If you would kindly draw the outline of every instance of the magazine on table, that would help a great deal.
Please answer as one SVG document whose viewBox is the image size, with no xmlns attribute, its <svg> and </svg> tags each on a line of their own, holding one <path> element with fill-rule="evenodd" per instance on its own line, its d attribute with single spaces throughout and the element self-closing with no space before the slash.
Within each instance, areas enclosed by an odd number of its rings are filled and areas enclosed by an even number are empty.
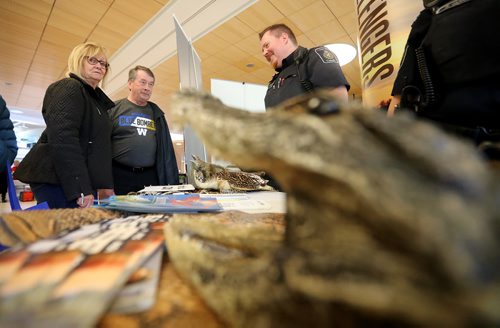
<svg viewBox="0 0 500 328">
<path fill-rule="evenodd" d="M 106 203 L 101 204 L 104 208 L 141 213 L 165 213 L 188 212 L 206 212 L 221 211 L 222 208 L 215 197 L 202 197 L 198 194 L 172 194 L 170 195 L 135 195 L 111 196 Z"/>
<path fill-rule="evenodd" d="M 28 326 L 81 327 L 93 327 L 105 311 L 110 307 L 115 299 L 121 312 L 142 310 L 152 305 L 156 291 L 159 272 L 158 264 L 164 249 L 163 226 L 170 216 L 166 214 L 134 216 L 104 221 L 67 232 L 53 238 L 41 240 L 19 249 L 13 248 L 0 254 L 0 327 Z M 132 274 L 143 266 L 151 273 L 147 275 L 154 280 L 141 279 L 144 290 L 140 290 L 140 284 L 135 285 L 135 292 L 118 296 Z"/>
</svg>

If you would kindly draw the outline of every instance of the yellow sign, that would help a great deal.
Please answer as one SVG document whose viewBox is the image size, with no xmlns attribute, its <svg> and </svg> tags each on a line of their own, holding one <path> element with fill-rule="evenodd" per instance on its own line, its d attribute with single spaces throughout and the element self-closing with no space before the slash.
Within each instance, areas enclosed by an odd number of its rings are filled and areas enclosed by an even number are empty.
<svg viewBox="0 0 500 328">
<path fill-rule="evenodd" d="M 377 107 L 380 103 L 389 99 L 393 84 L 398 71 L 411 25 L 423 8 L 422 1 L 394 0 L 355 0 L 358 18 L 358 50 L 361 74 L 363 105 L 370 107 Z"/>
</svg>

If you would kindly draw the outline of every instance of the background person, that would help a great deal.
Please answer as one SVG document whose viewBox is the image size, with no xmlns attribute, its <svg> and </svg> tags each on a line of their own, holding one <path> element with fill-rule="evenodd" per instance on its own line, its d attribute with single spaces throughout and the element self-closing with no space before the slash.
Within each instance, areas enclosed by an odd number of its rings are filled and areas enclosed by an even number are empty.
<svg viewBox="0 0 500 328">
<path fill-rule="evenodd" d="M 174 150 L 168 126 L 163 111 L 154 103 L 149 101 L 154 87 L 155 79 L 153 72 L 149 68 L 142 66 L 137 66 L 129 71 L 128 87 L 130 91 L 128 97 L 117 101 L 115 106 L 109 112 L 113 127 L 112 135 L 114 190 L 117 195 L 125 195 L 131 192 L 136 192 L 149 185 L 174 185 L 179 184 L 179 174 Z"/>
<path fill-rule="evenodd" d="M 448 131 L 469 139 L 478 145 L 484 142 L 500 142 L 500 44 L 495 37 L 491 38 L 488 32 L 500 30 L 500 21 L 497 16 L 500 11 L 500 0 L 465 1 L 449 0 L 424 1 L 424 9 L 412 25 L 403 59 L 392 92 L 393 100 L 389 109 L 389 115 L 394 113 L 396 105 L 414 110 L 419 117 L 430 120 Z"/>
<path fill-rule="evenodd" d="M 18 148 L 16 138 L 12 121 L 10 119 L 10 113 L 2 96 L 0 96 L 0 187 L 1 201 L 6 203 L 7 199 L 6 197 L 8 182 L 7 169 L 13 162 L 17 154 Z"/>
<path fill-rule="evenodd" d="M 334 96 L 344 101 L 348 101 L 348 91 L 350 87 L 341 69 L 337 58 L 334 53 L 324 46 L 309 49 L 299 46 L 292 30 L 284 24 L 275 24 L 264 29 L 259 35 L 262 54 L 277 72 L 269 83 L 265 99 L 266 108 L 275 106 L 286 100 L 315 89 L 328 88 Z"/>
<path fill-rule="evenodd" d="M 43 102 L 42 113 L 46 124 L 46 128 L 38 141 L 19 165 L 15 173 L 16 178 L 30 185 L 38 203 L 47 202 L 50 208 L 89 207 L 93 205 L 94 195 L 99 191 L 101 195 L 107 196 L 112 194 L 113 183 L 111 165 L 111 127 L 107 112 L 114 104 L 98 86 L 109 70 L 105 48 L 92 42 L 77 45 L 72 51 L 68 60 L 68 77 L 51 84 L 47 90 Z"/>
</svg>

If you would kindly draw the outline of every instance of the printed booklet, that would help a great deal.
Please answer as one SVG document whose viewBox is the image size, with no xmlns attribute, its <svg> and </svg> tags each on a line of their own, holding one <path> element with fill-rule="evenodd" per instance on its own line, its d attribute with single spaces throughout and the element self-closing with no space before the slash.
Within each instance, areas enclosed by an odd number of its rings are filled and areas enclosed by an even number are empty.
<svg viewBox="0 0 500 328">
<path fill-rule="evenodd" d="M 108 209 L 142 213 L 165 213 L 188 212 L 206 212 L 221 211 L 222 208 L 215 197 L 202 197 L 198 194 L 173 194 L 171 195 L 138 195 L 112 196 L 109 198 L 107 203 L 101 202 L 101 206 Z"/>
<path fill-rule="evenodd" d="M 144 310 L 154 303 L 164 245 L 163 226 L 170 216 L 165 214 L 155 214 L 106 220 L 96 224 L 87 225 L 75 230 L 66 232 L 55 238 L 41 240 L 20 249 L 13 248 L 0 253 L 0 327 L 15 327 L 26 326 L 41 327 L 45 326 L 58 327 L 93 327 L 109 307 L 118 312 L 134 312 Z M 132 274 L 145 269 L 147 274 L 136 285 L 130 284 L 123 288 Z"/>
<path fill-rule="evenodd" d="M 183 185 L 168 185 L 152 186 L 148 186 L 138 192 L 138 194 L 148 194 L 153 195 L 166 194 L 179 193 L 186 192 L 190 192 L 195 190 L 194 186 L 190 184 L 185 184 Z"/>
</svg>

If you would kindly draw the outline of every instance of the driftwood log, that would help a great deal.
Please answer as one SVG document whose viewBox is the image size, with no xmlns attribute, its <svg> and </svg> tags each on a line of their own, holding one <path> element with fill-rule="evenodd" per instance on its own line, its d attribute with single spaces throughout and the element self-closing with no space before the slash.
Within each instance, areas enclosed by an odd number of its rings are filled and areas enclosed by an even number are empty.
<svg viewBox="0 0 500 328">
<path fill-rule="evenodd" d="M 288 194 L 284 239 L 273 247 L 261 248 L 248 225 L 239 245 L 225 242 L 221 235 L 230 228 L 223 222 L 212 222 L 213 227 L 190 225 L 183 216 L 175 216 L 166 231 L 171 259 L 179 272 L 196 287 L 209 305 L 230 325 L 251 327 L 330 326 L 335 323 L 346 326 L 402 324 L 444 326 L 500 325 L 500 270 L 499 187 L 497 174 L 490 170 L 472 146 L 446 134 L 430 124 L 415 120 L 410 114 L 388 119 L 381 113 L 353 104 L 340 105 L 325 94 L 309 95 L 262 115 L 230 108 L 208 95 L 185 92 L 174 97 L 173 110 L 177 122 L 190 123 L 212 153 L 245 168 L 261 169 L 271 174 Z"/>
</svg>

